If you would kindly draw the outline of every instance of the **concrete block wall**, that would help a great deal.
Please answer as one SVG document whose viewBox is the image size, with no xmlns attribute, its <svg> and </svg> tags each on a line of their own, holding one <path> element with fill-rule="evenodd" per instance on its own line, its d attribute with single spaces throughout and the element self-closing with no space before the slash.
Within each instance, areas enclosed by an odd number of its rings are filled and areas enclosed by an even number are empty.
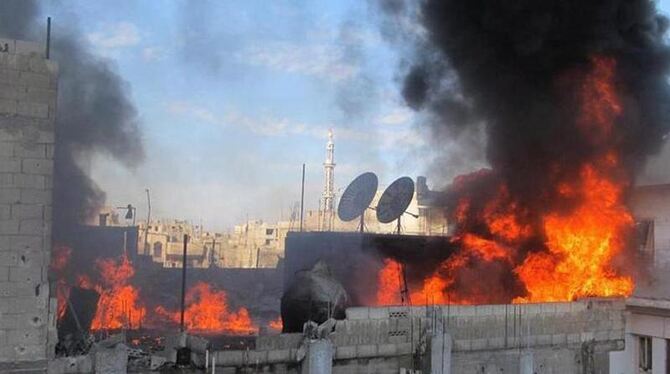
<svg viewBox="0 0 670 374">
<path fill-rule="evenodd" d="M 606 345 L 613 341 L 623 341 L 625 325 L 624 312 L 626 302 L 622 299 L 599 299 L 593 298 L 574 302 L 500 305 L 487 305 L 465 306 L 451 305 L 403 307 L 382 307 L 372 308 L 362 307 L 350 308 L 346 310 L 347 319 L 338 323 L 335 339 L 344 344 L 380 344 L 411 340 L 418 344 L 422 330 L 436 323 L 441 323 L 454 340 L 453 352 L 548 346 L 577 346 L 587 342 L 602 343 Z"/>
<path fill-rule="evenodd" d="M 46 360 L 52 355 L 56 340 L 55 321 L 56 300 L 50 298 L 49 285 L 47 277 L 51 246 L 51 222 L 54 128 L 56 111 L 58 66 L 55 62 L 44 59 L 44 45 L 24 41 L 0 39 L 0 45 L 5 52 L 0 52 L 0 372 L 19 372 L 42 371 L 46 366 Z"/>
<path fill-rule="evenodd" d="M 624 333 L 625 303 L 623 299 L 585 299 L 578 302 L 500 305 L 405 307 L 347 308 L 345 320 L 337 321 L 334 332 L 329 336 L 335 347 L 333 372 L 363 372 L 396 373 L 412 365 L 412 352 L 420 351 L 431 329 L 442 329 L 450 334 L 452 339 L 451 373 L 519 373 L 522 353 L 532 351 L 533 373 L 607 373 L 609 369 L 608 352 L 624 349 Z M 273 336 L 262 336 L 257 338 L 257 351 L 216 351 L 218 366 L 233 368 L 257 366 L 268 372 L 278 372 L 275 367 L 281 364 L 297 365 L 298 348 L 302 340 L 302 334 L 282 334 Z"/>
</svg>

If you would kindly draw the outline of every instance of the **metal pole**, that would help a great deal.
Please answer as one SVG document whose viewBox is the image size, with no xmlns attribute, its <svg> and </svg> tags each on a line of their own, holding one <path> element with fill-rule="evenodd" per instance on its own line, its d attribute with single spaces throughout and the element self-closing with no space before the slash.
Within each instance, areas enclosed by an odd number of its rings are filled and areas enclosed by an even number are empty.
<svg viewBox="0 0 670 374">
<path fill-rule="evenodd" d="M 148 187 L 146 190 L 147 197 L 148 209 L 147 220 L 145 229 L 144 248 L 144 253 L 145 255 L 149 254 L 148 236 L 148 232 L 150 223 L 151 214 L 151 210 L 150 193 Z"/>
<path fill-rule="evenodd" d="M 260 251 L 260 247 L 257 248 L 256 259 L 256 266 L 254 267 L 259 268 L 259 263 Z"/>
<path fill-rule="evenodd" d="M 303 229 L 303 224 L 304 204 L 304 197 L 305 177 L 305 165 L 303 162 L 302 169 L 302 173 L 301 194 L 301 201 L 300 222 L 300 230 L 302 233 Z"/>
<path fill-rule="evenodd" d="M 184 233 L 183 240 L 183 252 L 182 273 L 181 296 L 181 309 L 180 328 L 183 333 L 184 330 L 184 325 L 185 303 L 185 298 L 186 278 L 187 256 L 188 235 Z"/>
<path fill-rule="evenodd" d="M 47 17 L 47 28 L 46 47 L 46 59 L 49 59 L 50 57 L 50 49 L 51 29 L 51 17 Z"/>
</svg>

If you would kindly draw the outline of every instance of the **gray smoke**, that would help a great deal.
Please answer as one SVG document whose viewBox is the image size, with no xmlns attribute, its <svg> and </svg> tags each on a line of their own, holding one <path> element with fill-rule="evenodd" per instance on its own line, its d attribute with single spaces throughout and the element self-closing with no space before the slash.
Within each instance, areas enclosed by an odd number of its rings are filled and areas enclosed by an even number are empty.
<svg viewBox="0 0 670 374">
<path fill-rule="evenodd" d="M 56 122 L 56 143 L 54 159 L 54 190 L 53 203 L 54 237 L 56 241 L 66 240 L 74 227 L 92 218 L 105 201 L 105 195 L 80 164 L 89 161 L 94 154 L 104 154 L 131 168 L 143 160 L 144 154 L 137 112 L 129 97 L 129 87 L 114 70 L 109 62 L 97 57 L 91 50 L 77 28 L 70 22 L 55 20 L 52 32 L 51 58 L 59 64 L 58 106 Z M 43 41 L 45 29 L 38 2 L 33 0 L 3 0 L 0 4 L 0 36 L 16 39 Z"/>
</svg>

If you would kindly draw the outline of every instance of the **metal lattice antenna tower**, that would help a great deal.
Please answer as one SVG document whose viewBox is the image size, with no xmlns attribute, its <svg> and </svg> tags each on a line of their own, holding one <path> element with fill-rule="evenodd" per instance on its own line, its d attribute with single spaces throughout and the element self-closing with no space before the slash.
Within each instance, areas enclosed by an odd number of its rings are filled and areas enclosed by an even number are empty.
<svg viewBox="0 0 670 374">
<path fill-rule="evenodd" d="M 334 188 L 334 170 L 335 166 L 334 157 L 334 151 L 333 132 L 331 128 L 328 133 L 328 140 L 326 148 L 326 159 L 323 165 L 324 165 L 325 184 L 322 198 L 323 204 L 323 225 L 322 229 L 327 231 L 332 230 L 332 226 L 334 214 L 334 199 L 335 195 Z"/>
</svg>

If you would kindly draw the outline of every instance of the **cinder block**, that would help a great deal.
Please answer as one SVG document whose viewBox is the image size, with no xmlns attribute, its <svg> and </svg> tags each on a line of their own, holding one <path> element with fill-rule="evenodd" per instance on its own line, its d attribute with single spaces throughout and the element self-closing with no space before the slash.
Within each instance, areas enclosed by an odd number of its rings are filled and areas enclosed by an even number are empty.
<svg viewBox="0 0 670 374">
<path fill-rule="evenodd" d="M 6 65 L 2 65 L 4 66 L 0 69 L 0 83 L 12 85 L 17 85 L 19 81 L 19 78 L 20 74 L 18 70 L 12 69 L 8 69 Z"/>
<path fill-rule="evenodd" d="M 43 268 L 41 267 L 10 266 L 9 269 L 9 282 L 17 282 L 40 283 L 44 280 L 42 278 L 43 272 Z"/>
<path fill-rule="evenodd" d="M 551 344 L 555 346 L 562 345 L 567 343 L 567 335 L 563 334 L 556 334 L 551 336 Z"/>
<path fill-rule="evenodd" d="M 48 229 L 46 226 L 44 221 L 40 218 L 41 219 L 26 219 L 20 220 L 19 229 L 19 233 L 23 235 L 43 235 Z"/>
<path fill-rule="evenodd" d="M 0 282 L 0 299 L 5 298 L 11 298 L 35 296 L 36 294 L 36 286 L 27 283 L 5 282 Z M 0 328 L 16 328 L 13 321 L 9 320 L 11 314 L 3 314 L 3 318 L 0 318 Z M 23 318 L 26 314 L 16 315 L 15 319 Z M 12 302 L 5 300 L 0 300 L 0 303 Z"/>
<path fill-rule="evenodd" d="M 0 188 L 7 187 L 13 187 L 14 180 L 13 175 L 12 173 L 0 173 Z"/>
<path fill-rule="evenodd" d="M 22 116 L 38 118 L 49 118 L 49 105 L 44 103 L 38 103 L 30 101 L 26 99 L 22 100 L 17 100 L 17 114 Z"/>
<path fill-rule="evenodd" d="M 377 345 L 359 345 L 357 346 L 356 347 L 356 354 L 358 358 L 374 357 L 377 356 Z"/>
<path fill-rule="evenodd" d="M 50 131 L 40 130 L 35 133 L 36 139 L 35 137 L 35 142 L 42 144 L 53 144 L 55 141 L 55 135 L 53 131 Z M 52 122 L 50 121 L 49 120 L 48 124 Z"/>
<path fill-rule="evenodd" d="M 13 156 L 17 158 L 27 158 L 42 159 L 46 158 L 46 144 L 24 143 L 18 143 L 13 148 Z"/>
<path fill-rule="evenodd" d="M 541 308 L 541 313 L 546 314 L 556 314 L 556 303 L 550 302 L 546 303 L 539 304 Z"/>
<path fill-rule="evenodd" d="M 218 366 L 242 366 L 245 362 L 245 352 L 241 351 L 219 351 L 211 354 L 216 358 L 217 368 L 218 372 Z"/>
<path fill-rule="evenodd" d="M 36 87 L 41 88 L 50 88 L 50 80 L 48 75 L 46 74 L 37 73 L 25 71 L 21 71 L 19 74 L 18 84 L 26 86 Z"/>
<path fill-rule="evenodd" d="M 566 335 L 567 343 L 570 344 L 576 344 L 581 342 L 581 334 L 579 333 L 572 333 Z"/>
<path fill-rule="evenodd" d="M 46 293 L 40 293 L 39 297 L 34 295 L 12 298 L 11 303 L 7 302 L 0 302 L 0 313 L 21 315 L 36 311 L 37 310 L 47 310 L 47 300 Z"/>
<path fill-rule="evenodd" d="M 14 143 L 10 142 L 0 142 L 0 157 L 4 159 L 5 158 L 12 158 L 14 155 Z M 2 91 L 2 87 L 0 85 L 0 91 Z"/>
<path fill-rule="evenodd" d="M 19 234 L 19 225 L 20 221 L 11 219 L 10 220 L 6 220 L 0 221 L 0 235 L 6 235 Z"/>
<path fill-rule="evenodd" d="M 28 66 L 27 67 L 29 71 L 39 73 L 50 73 L 50 70 L 47 64 L 47 60 L 46 60 L 42 58 L 36 58 L 32 57 L 34 58 L 29 58 Z"/>
<path fill-rule="evenodd" d="M 45 104 L 53 104 L 56 97 L 56 91 L 50 88 L 44 88 L 30 87 L 30 86 L 26 88 L 25 96 L 23 96 L 27 101 L 36 103 Z M 44 65 L 46 71 L 46 66 Z"/>
<path fill-rule="evenodd" d="M 17 113 L 17 100 L 9 99 L 0 99 L 0 114 L 11 115 L 16 115 Z"/>
<path fill-rule="evenodd" d="M 17 265 L 18 263 L 19 256 L 20 256 L 18 252 L 9 250 L 11 251 L 6 251 L 0 252 L 0 264 L 4 265 L 5 266 L 10 266 Z"/>
<path fill-rule="evenodd" d="M 30 55 L 35 54 L 43 58 L 45 51 L 45 47 L 43 44 L 39 43 L 20 40 L 15 40 L 15 53 L 18 54 Z"/>
<path fill-rule="evenodd" d="M 477 305 L 479 306 L 474 306 L 475 310 L 475 315 L 478 316 L 487 316 L 492 314 L 491 309 L 491 305 Z"/>
<path fill-rule="evenodd" d="M 397 345 L 395 344 L 382 344 L 378 345 L 378 354 L 379 356 L 390 357 L 397 355 Z"/>
<path fill-rule="evenodd" d="M 53 175 L 53 161 L 45 159 L 31 159 L 27 158 L 22 160 L 22 173 L 30 174 Z"/>
<path fill-rule="evenodd" d="M 46 338 L 45 333 L 45 329 L 41 328 L 32 328 L 28 329 L 23 329 L 19 330 L 13 329 L 7 330 L 7 340 L 13 344 L 20 345 L 38 345 L 44 342 Z"/>
<path fill-rule="evenodd" d="M 30 58 L 29 56 L 21 55 L 14 54 L 0 53 L 0 66 L 3 66 L 5 68 L 15 70 L 15 71 L 26 70 L 29 63 Z"/>
<path fill-rule="evenodd" d="M 14 347 L 17 353 L 16 357 L 17 361 L 28 361 L 46 360 L 47 357 L 46 352 L 46 344 L 42 344 L 32 345 L 18 345 Z"/>
<path fill-rule="evenodd" d="M 119 344 L 112 348 L 105 348 L 98 346 L 95 350 L 95 365 L 96 373 L 127 373 L 128 349 L 124 344 Z"/>
<path fill-rule="evenodd" d="M 459 339 L 453 341 L 453 349 L 456 351 L 469 351 L 472 349 L 471 345 L 471 341 L 468 339 Z"/>
<path fill-rule="evenodd" d="M 272 350 L 268 351 L 267 358 L 268 362 L 273 363 L 284 362 L 288 362 L 290 359 L 290 350 L 288 349 L 284 349 L 282 350 Z"/>
<path fill-rule="evenodd" d="M 369 319 L 369 308 L 367 307 L 350 307 L 345 310 L 346 319 L 349 320 Z"/>
<path fill-rule="evenodd" d="M 10 205 L 6 204 L 0 204 L 0 221 L 9 220 L 11 217 L 11 210 Z"/>
<path fill-rule="evenodd" d="M 268 351 L 259 351 L 251 350 L 253 351 L 248 351 L 248 359 L 250 364 L 262 363 L 266 363 L 268 358 Z"/>
<path fill-rule="evenodd" d="M 608 330 L 604 330 L 606 331 L 597 331 L 593 334 L 596 341 L 605 341 L 609 339 L 609 335 L 610 331 Z"/>
<path fill-rule="evenodd" d="M 388 308 L 384 307 L 373 307 L 369 308 L 369 318 L 372 319 L 385 319 L 389 318 Z"/>
<path fill-rule="evenodd" d="M 49 257 L 50 253 L 48 251 L 39 250 L 35 251 L 22 251 L 18 252 L 18 259 L 17 264 L 20 266 L 25 266 L 29 267 L 36 266 L 48 266 L 49 262 Z"/>
<path fill-rule="evenodd" d="M 20 171 L 20 160 L 14 159 L 0 159 L 0 172 L 9 173 L 16 173 Z"/>
<path fill-rule="evenodd" d="M 487 339 L 473 339 L 470 341 L 471 349 L 474 350 L 483 350 L 487 348 L 488 344 L 488 343 Z"/>
<path fill-rule="evenodd" d="M 17 203 L 22 200 L 21 199 L 21 192 L 22 191 L 17 188 L 3 188 L 0 192 L 0 204 L 13 204 Z"/>
<path fill-rule="evenodd" d="M 335 355 L 336 359 L 343 360 L 356 358 L 356 346 L 337 346 Z"/>
<path fill-rule="evenodd" d="M 52 190 L 28 189 L 27 188 L 20 191 L 20 202 L 26 204 L 51 204 L 52 194 Z"/>
<path fill-rule="evenodd" d="M 83 356 L 65 357 L 61 357 L 49 360 L 47 373 L 62 374 L 89 373 L 94 372 L 92 355 L 85 355 Z"/>
<path fill-rule="evenodd" d="M 581 342 L 585 342 L 590 341 L 594 339 L 594 333 L 592 332 L 584 332 L 580 334 Z"/>
<path fill-rule="evenodd" d="M 13 183 L 15 187 L 21 188 L 42 189 L 46 189 L 46 178 L 44 175 L 32 174 L 15 174 L 13 179 Z"/>
<path fill-rule="evenodd" d="M 465 305 L 460 307 L 460 311 L 459 316 L 464 316 L 466 317 L 471 316 L 475 316 L 477 312 L 477 306 L 465 306 Z"/>
<path fill-rule="evenodd" d="M 43 245 L 42 236 L 30 235 L 19 235 L 10 237 L 10 245 L 9 249 L 13 251 L 30 252 L 32 251 L 36 252 L 40 252 L 44 250 Z"/>
<path fill-rule="evenodd" d="M 49 159 L 53 159 L 54 157 L 54 144 L 45 144 L 45 158 Z"/>
<path fill-rule="evenodd" d="M 504 319 L 505 314 L 509 314 L 509 306 L 507 305 L 490 305 L 490 313 L 493 315 L 498 316 L 502 316 Z"/>
<path fill-rule="evenodd" d="M 494 338 L 489 338 L 488 341 L 487 345 L 489 349 L 500 349 L 505 347 L 505 341 L 504 337 L 496 337 Z"/>
<path fill-rule="evenodd" d="M 11 206 L 11 217 L 15 219 L 42 219 L 44 216 L 44 205 L 28 204 L 15 204 Z M 2 206 L 0 206 L 0 212 L 2 212 Z"/>
</svg>

